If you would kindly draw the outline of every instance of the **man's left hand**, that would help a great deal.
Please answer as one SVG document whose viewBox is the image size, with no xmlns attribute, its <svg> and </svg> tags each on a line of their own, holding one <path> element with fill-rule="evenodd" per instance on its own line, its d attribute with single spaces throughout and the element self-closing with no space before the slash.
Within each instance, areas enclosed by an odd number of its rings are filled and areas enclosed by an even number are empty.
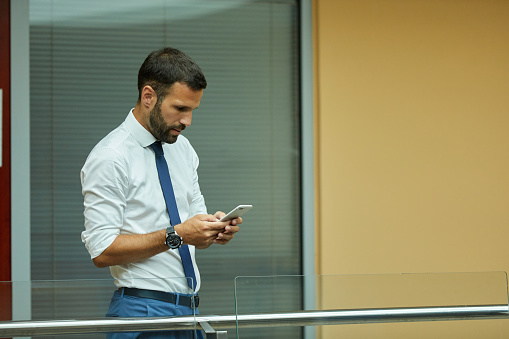
<svg viewBox="0 0 509 339">
<path fill-rule="evenodd" d="M 224 231 L 219 233 L 214 241 L 212 241 L 216 244 L 226 245 L 229 241 L 233 239 L 235 233 L 239 232 L 239 227 L 236 225 L 240 225 L 243 221 L 241 217 L 236 218 L 230 221 L 230 224 L 225 227 Z M 225 212 L 219 211 L 214 214 L 214 215 L 218 220 L 225 216 Z"/>
</svg>

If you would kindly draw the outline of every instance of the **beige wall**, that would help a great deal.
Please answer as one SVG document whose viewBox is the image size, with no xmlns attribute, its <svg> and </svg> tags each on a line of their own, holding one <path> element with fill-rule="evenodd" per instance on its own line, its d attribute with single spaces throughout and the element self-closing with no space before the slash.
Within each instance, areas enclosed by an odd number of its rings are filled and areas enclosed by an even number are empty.
<svg viewBox="0 0 509 339">
<path fill-rule="evenodd" d="M 509 81 L 509 0 L 314 0 L 317 126 L 316 139 L 318 195 L 317 268 L 319 274 L 354 274 L 509 271 Z M 474 323 L 448 324 L 446 330 L 438 324 L 405 324 L 398 327 L 379 325 L 331 327 L 323 330 L 324 337 L 333 338 L 348 333 L 350 338 L 391 332 L 386 337 L 393 337 L 405 327 L 412 332 L 435 329 L 446 337 L 448 331 L 463 331 L 461 337 L 474 337 L 477 330 L 491 334 L 483 337 L 498 338 L 502 332 L 509 337 L 509 327 L 499 322 L 482 321 Z M 324 284 L 320 300 L 324 306 L 338 294 L 337 287 Z"/>
</svg>

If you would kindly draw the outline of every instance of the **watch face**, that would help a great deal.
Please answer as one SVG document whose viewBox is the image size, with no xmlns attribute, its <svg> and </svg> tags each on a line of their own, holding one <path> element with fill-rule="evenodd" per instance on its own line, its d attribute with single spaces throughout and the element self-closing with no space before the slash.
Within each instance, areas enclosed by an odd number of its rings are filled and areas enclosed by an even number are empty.
<svg viewBox="0 0 509 339">
<path fill-rule="evenodd" d="M 174 234 L 169 234 L 166 239 L 166 243 L 169 248 L 174 249 L 180 247 L 181 243 L 181 239 L 177 234 L 173 233 Z"/>
</svg>

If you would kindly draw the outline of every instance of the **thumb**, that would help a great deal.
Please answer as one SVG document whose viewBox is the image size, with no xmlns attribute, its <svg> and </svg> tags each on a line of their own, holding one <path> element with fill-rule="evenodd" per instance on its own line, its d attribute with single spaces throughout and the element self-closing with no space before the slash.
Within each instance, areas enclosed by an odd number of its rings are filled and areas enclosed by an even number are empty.
<svg viewBox="0 0 509 339">
<path fill-rule="evenodd" d="M 205 221 L 212 222 L 216 222 L 217 220 L 217 218 L 215 216 L 208 214 L 204 215 L 200 215 L 200 220 Z"/>
</svg>

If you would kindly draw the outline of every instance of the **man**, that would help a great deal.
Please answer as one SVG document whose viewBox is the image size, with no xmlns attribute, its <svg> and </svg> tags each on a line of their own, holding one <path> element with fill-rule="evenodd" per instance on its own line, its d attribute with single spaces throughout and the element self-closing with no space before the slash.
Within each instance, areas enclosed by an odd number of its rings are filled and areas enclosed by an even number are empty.
<svg viewBox="0 0 509 339">
<path fill-rule="evenodd" d="M 164 48 L 150 53 L 140 68 L 138 75 L 138 101 L 123 123 L 97 144 L 88 157 L 81 171 L 82 190 L 84 197 L 85 230 L 81 236 L 96 267 L 109 267 L 118 289 L 114 293 L 107 316 L 117 317 L 192 315 L 198 300 L 196 296 L 200 286 L 200 276 L 195 261 L 195 248 L 204 249 L 213 244 L 227 244 L 239 229 L 241 217 L 227 223 L 218 221 L 225 213 L 208 214 L 198 182 L 198 157 L 188 140 L 180 133 L 191 124 L 193 110 L 198 107 L 207 83 L 201 70 L 192 59 L 185 54 L 173 48 Z M 192 338 L 194 331 L 171 331 L 173 332 L 127 333 L 110 334 L 109 338 L 138 338 L 143 337 L 158 338 Z"/>
</svg>

